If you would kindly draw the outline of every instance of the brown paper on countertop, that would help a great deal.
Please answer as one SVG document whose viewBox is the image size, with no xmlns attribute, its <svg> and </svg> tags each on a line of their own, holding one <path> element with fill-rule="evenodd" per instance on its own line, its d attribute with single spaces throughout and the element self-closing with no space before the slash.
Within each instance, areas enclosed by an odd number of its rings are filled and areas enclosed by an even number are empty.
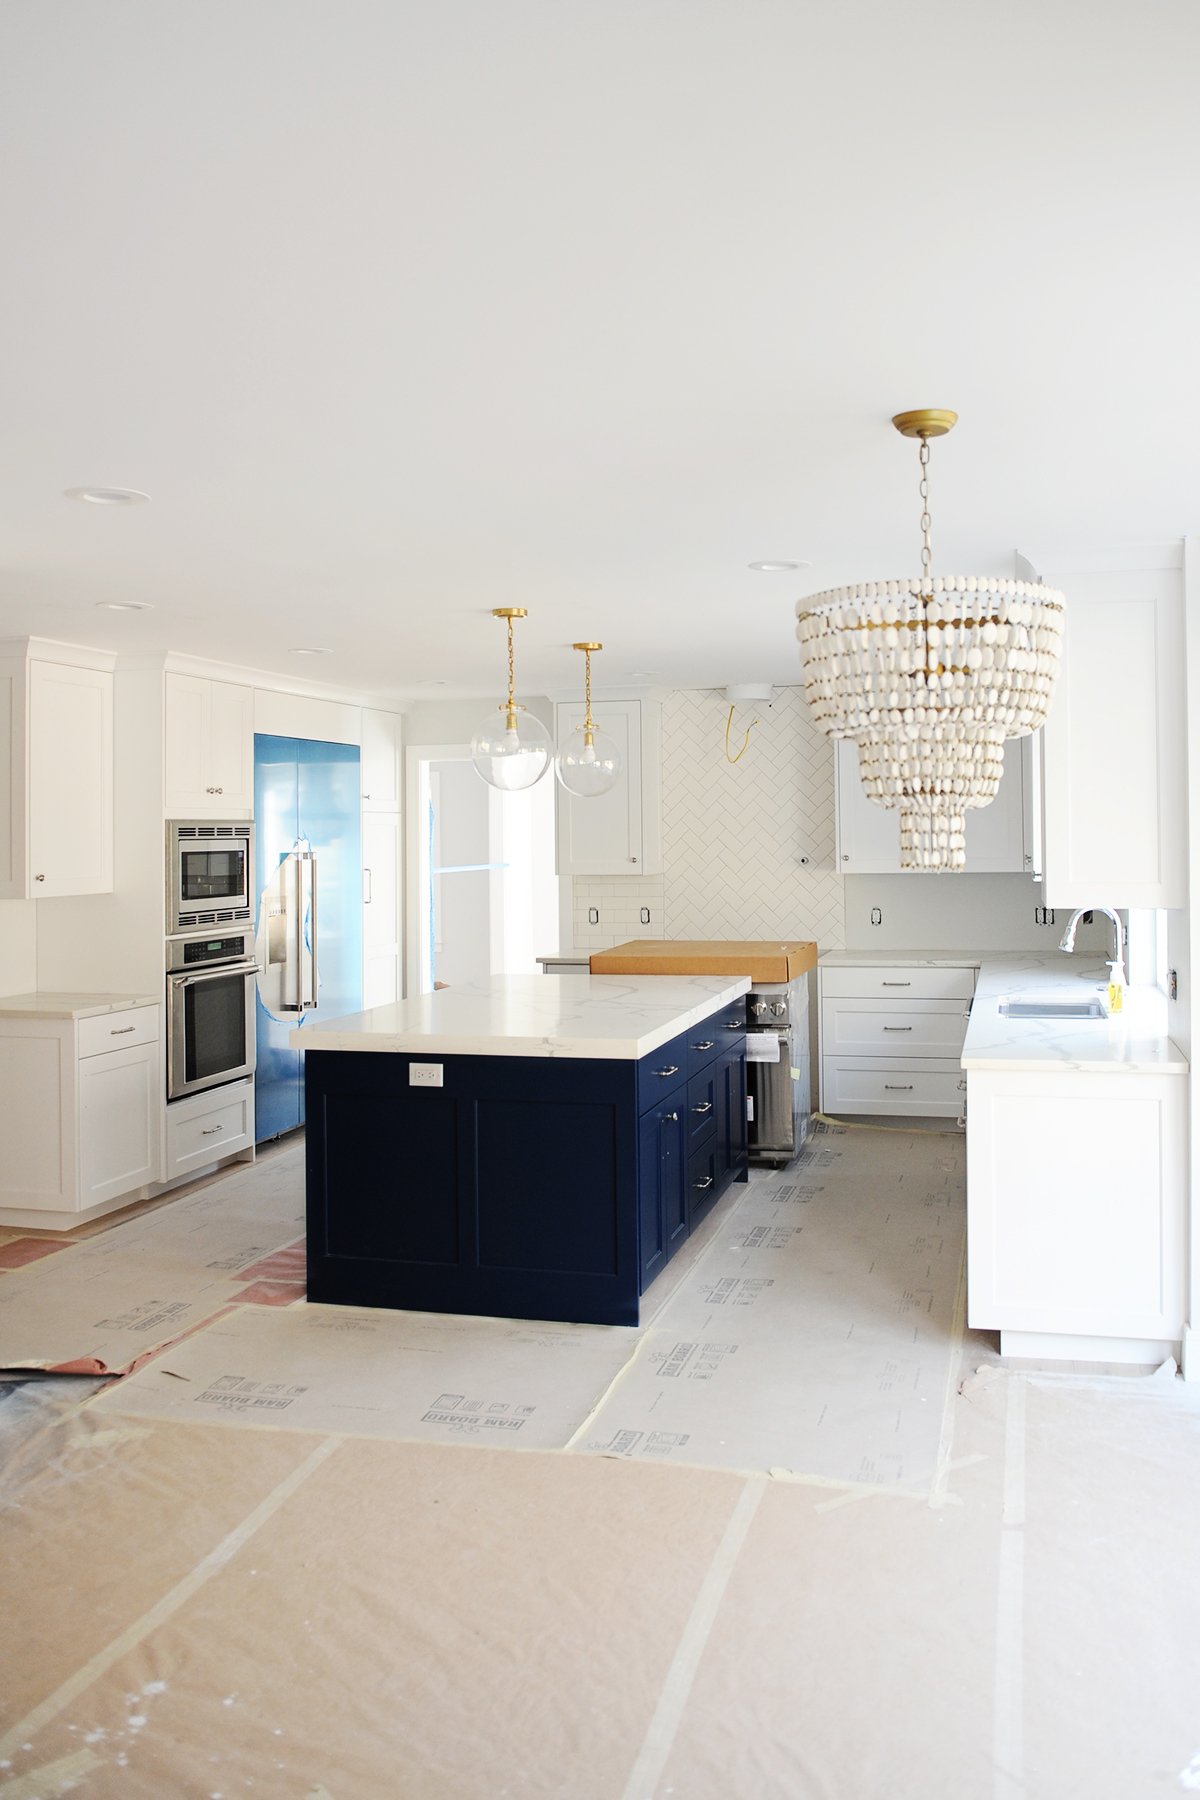
<svg viewBox="0 0 1200 1800">
<path fill-rule="evenodd" d="M 748 977 L 756 982 L 777 984 L 788 982 L 816 967 L 818 948 L 814 941 L 661 940 L 639 939 L 591 954 L 589 964 L 592 975 L 640 974 L 651 975 L 685 975 L 724 974 Z"/>
</svg>

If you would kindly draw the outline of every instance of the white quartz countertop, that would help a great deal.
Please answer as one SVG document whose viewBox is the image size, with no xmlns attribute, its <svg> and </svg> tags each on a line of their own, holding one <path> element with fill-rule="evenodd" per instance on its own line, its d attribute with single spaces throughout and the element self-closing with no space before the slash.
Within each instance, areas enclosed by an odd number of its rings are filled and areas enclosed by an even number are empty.
<svg viewBox="0 0 1200 1800">
<path fill-rule="evenodd" d="M 1069 1072 L 1185 1074 L 1189 1063 L 1167 1033 L 1167 1002 L 1157 990 L 1126 989 L 1122 1011 L 1096 1020 L 1043 1020 L 1005 1017 L 997 1010 L 1003 1000 L 1105 1000 L 1109 969 L 1104 961 L 1058 952 L 1038 956 L 1031 953 L 983 957 L 961 1059 L 963 1069 L 1004 1071 L 1049 1070 Z"/>
<path fill-rule="evenodd" d="M 531 974 L 503 976 L 472 982 L 290 1032 L 290 1043 L 306 1050 L 393 1052 L 409 1054 L 637 1060 L 749 991 L 748 977 L 725 976 L 595 977 L 584 974 Z"/>
<path fill-rule="evenodd" d="M 822 953 L 819 958 L 819 966 L 829 968 L 896 967 L 922 967 L 935 968 L 958 967 L 977 967 L 989 957 L 989 953 L 970 950 L 956 951 L 938 951 L 884 948 L 856 950 L 852 949 Z"/>
<path fill-rule="evenodd" d="M 96 993 L 65 991 L 45 991 L 0 997 L 0 1017 L 58 1019 L 78 1019 L 105 1014 L 137 1006 L 159 1005 L 159 994 L 117 993 Z"/>
</svg>

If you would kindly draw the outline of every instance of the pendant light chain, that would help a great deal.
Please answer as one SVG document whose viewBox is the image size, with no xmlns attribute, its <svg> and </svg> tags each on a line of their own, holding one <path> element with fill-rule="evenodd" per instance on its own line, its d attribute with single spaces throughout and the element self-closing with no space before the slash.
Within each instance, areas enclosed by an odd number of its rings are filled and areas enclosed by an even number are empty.
<svg viewBox="0 0 1200 1800">
<path fill-rule="evenodd" d="M 595 729 L 592 714 L 591 671 L 591 649 L 585 651 L 585 723 L 584 728 L 585 744 L 591 746 L 594 742 L 594 735 Z"/>
<path fill-rule="evenodd" d="M 508 695 L 506 710 L 506 725 L 509 730 L 516 729 L 515 681 L 514 624 L 513 617 L 508 617 L 507 622 Z"/>
</svg>

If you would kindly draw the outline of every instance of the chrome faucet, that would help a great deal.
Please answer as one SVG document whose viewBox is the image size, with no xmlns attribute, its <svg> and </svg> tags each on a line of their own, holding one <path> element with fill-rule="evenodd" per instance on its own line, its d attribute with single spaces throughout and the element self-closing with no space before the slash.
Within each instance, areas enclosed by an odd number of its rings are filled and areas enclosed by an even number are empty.
<svg viewBox="0 0 1200 1800">
<path fill-rule="evenodd" d="M 1064 932 L 1059 947 L 1061 951 L 1074 952 L 1076 931 L 1081 918 L 1088 912 L 1101 912 L 1112 921 L 1114 928 L 1114 962 L 1123 980 L 1125 967 L 1125 936 L 1123 923 L 1118 912 L 1105 906 L 1080 907 L 1073 912 Z"/>
</svg>

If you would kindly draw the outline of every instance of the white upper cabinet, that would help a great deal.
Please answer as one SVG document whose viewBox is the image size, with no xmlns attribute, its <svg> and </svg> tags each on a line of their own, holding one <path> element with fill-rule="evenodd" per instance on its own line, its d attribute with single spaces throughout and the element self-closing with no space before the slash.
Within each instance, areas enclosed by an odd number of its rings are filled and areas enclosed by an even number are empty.
<svg viewBox="0 0 1200 1800">
<path fill-rule="evenodd" d="M 253 765 L 254 693 L 250 687 L 170 672 L 165 677 L 165 811 L 168 818 L 249 817 L 253 808 Z"/>
<path fill-rule="evenodd" d="M 836 744 L 837 868 L 843 874 L 901 873 L 899 842 L 899 812 L 880 807 L 866 797 L 859 773 L 857 744 L 843 739 Z M 986 808 L 972 809 L 966 813 L 966 873 L 1012 873 L 1031 870 L 1032 857 L 1026 842 L 1024 762 L 1028 755 L 1028 739 L 1006 741 L 1004 773 L 996 799 Z"/>
<path fill-rule="evenodd" d="M 657 874 L 662 872 L 661 827 L 661 703 L 645 700 L 593 701 L 592 713 L 596 726 L 620 745 L 623 766 L 615 787 L 606 794 L 585 800 L 569 794 L 558 783 L 556 792 L 558 869 L 559 875 L 602 876 Z M 583 701 L 557 704 L 555 711 L 556 740 L 561 745 L 586 716 Z"/>
<path fill-rule="evenodd" d="M 362 712 L 361 777 L 363 811 L 394 811 L 400 808 L 401 776 L 400 769 L 402 716 L 365 707 Z"/>
<path fill-rule="evenodd" d="M 1062 671 L 1044 731 L 1044 895 L 1048 906 L 1065 909 L 1095 903 L 1117 907 L 1178 908 L 1186 904 L 1186 790 L 1184 605 L 1180 570 L 1168 569 L 1046 574 L 1067 596 L 1067 623 Z"/>
<path fill-rule="evenodd" d="M 113 890 L 113 657 L 107 653 L 35 639 L 6 644 L 0 660 L 0 897 L 36 898 L 109 892 Z"/>
</svg>

